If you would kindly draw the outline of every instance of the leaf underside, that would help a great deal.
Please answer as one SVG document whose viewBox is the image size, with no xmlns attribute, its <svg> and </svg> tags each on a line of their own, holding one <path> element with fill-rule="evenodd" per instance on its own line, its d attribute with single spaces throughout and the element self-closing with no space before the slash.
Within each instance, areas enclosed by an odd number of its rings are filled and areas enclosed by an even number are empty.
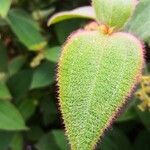
<svg viewBox="0 0 150 150">
<path fill-rule="evenodd" d="M 85 7 L 80 7 L 70 11 L 66 11 L 58 13 L 51 17 L 48 22 L 48 25 L 54 24 L 59 22 L 62 21 L 69 19 L 76 18 L 81 18 L 94 19 L 96 18 L 94 10 L 91 6 L 83 6 Z"/>
<path fill-rule="evenodd" d="M 115 115 L 125 102 L 125 98 L 130 94 L 131 90 L 135 84 L 139 79 L 143 62 L 142 48 L 139 42 L 134 37 L 129 34 L 125 33 L 115 33 L 110 36 L 101 34 L 97 31 L 93 31 L 89 32 L 85 31 L 79 31 L 72 36 L 68 41 L 64 48 L 59 62 L 58 71 L 58 78 L 59 94 L 61 110 L 65 125 L 67 134 L 71 145 L 72 150 L 89 150 L 93 149 L 95 145 L 99 138 L 112 121 Z"/>
</svg>

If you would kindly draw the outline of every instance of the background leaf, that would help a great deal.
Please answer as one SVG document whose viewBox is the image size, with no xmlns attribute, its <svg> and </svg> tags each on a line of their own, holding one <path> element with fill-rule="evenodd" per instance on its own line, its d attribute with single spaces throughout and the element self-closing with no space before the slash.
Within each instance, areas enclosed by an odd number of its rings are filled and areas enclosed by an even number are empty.
<svg viewBox="0 0 150 150">
<path fill-rule="evenodd" d="M 7 150 L 13 138 L 14 134 L 15 133 L 8 131 L 10 132 L 6 131 L 0 131 L 0 150 Z"/>
<path fill-rule="evenodd" d="M 135 140 L 134 146 L 134 150 L 142 150 L 140 149 L 145 150 L 149 150 L 150 146 L 149 146 L 150 132 L 145 131 L 147 130 L 142 130 L 144 131 L 141 131 L 138 135 Z"/>
<path fill-rule="evenodd" d="M 10 61 L 8 67 L 9 75 L 11 76 L 18 72 L 24 64 L 25 62 L 25 57 L 23 56 L 20 56 L 16 57 L 12 60 Z"/>
<path fill-rule="evenodd" d="M 123 114 L 119 117 L 117 121 L 120 122 L 128 121 L 137 119 L 138 116 L 136 112 L 135 107 L 134 107 L 136 103 L 136 99 L 134 98 L 132 98 L 131 101 L 125 109 Z"/>
<path fill-rule="evenodd" d="M 127 26 L 126 29 L 128 32 L 132 32 L 133 33 L 139 37 L 146 42 L 148 42 L 150 45 L 150 18 L 149 20 L 150 16 L 150 1 L 148 0 L 141 0 L 138 5 L 134 14 Z"/>
<path fill-rule="evenodd" d="M 57 108 L 56 103 L 55 105 L 55 100 L 51 95 L 50 99 L 48 95 L 47 97 L 44 97 L 45 100 L 44 101 L 42 100 L 40 105 L 41 111 L 43 115 L 43 121 L 45 125 L 47 125 L 55 123 L 55 121 L 57 121 L 58 116 L 58 112 L 56 108 Z"/>
<path fill-rule="evenodd" d="M 4 45 L 1 41 L 0 39 L 0 73 L 7 73 L 8 69 L 8 61 L 7 50 Z"/>
<path fill-rule="evenodd" d="M 36 108 L 38 104 L 38 101 L 35 99 L 28 98 L 25 100 L 21 101 L 19 105 L 18 104 L 18 108 L 24 119 L 24 120 L 28 120 L 35 112 Z"/>
<path fill-rule="evenodd" d="M 60 56 L 61 51 L 61 47 L 57 46 L 55 47 L 47 48 L 44 52 L 44 54 L 47 60 L 48 60 L 54 63 L 58 63 L 57 62 Z"/>
<path fill-rule="evenodd" d="M 12 0 L 0 0 L 0 16 L 4 18 L 4 16 L 5 18 L 9 10 Z"/>
<path fill-rule="evenodd" d="M 10 150 L 23 150 L 23 147 L 24 143 L 23 142 L 23 138 L 22 134 L 21 134 L 18 133 L 14 135 L 9 147 L 12 149 Z"/>
<path fill-rule="evenodd" d="M 46 45 L 47 43 L 40 33 L 39 27 L 37 23 L 25 12 L 22 10 L 14 9 L 9 12 L 7 20 L 12 30 L 16 35 L 21 42 L 30 50 L 34 50 L 35 51 L 43 49 Z"/>
<path fill-rule="evenodd" d="M 58 150 L 64 150 L 68 149 L 68 146 L 66 138 L 64 135 L 64 132 L 60 130 L 53 130 L 53 131 L 47 134 L 42 137 L 41 138 L 39 142 L 36 146 L 38 150 L 55 150 L 53 149 Z"/>
<path fill-rule="evenodd" d="M 0 129 L 5 130 L 25 130 L 28 128 L 25 125 L 25 123 L 21 115 L 17 109 L 16 109 L 14 105 L 6 101 L 0 101 L 0 120 L 1 118 L 0 125 Z"/>
<path fill-rule="evenodd" d="M 85 6 L 83 7 L 77 8 L 73 10 L 69 11 L 61 12 L 57 14 L 56 14 L 49 19 L 48 24 L 49 25 L 54 24 L 67 19 L 77 18 L 81 18 L 94 19 L 96 18 L 95 15 L 94 9 L 90 6 Z"/>
<path fill-rule="evenodd" d="M 19 99 L 25 96 L 27 93 L 29 91 L 32 79 L 32 70 L 28 69 L 24 70 L 23 70 L 14 75 L 10 78 L 9 78 L 8 82 L 8 86 L 13 97 L 17 99 Z"/>
<path fill-rule="evenodd" d="M 68 36 L 74 31 L 75 31 L 80 28 L 84 25 L 85 21 L 80 19 L 76 19 L 72 20 L 66 20 L 62 22 L 56 24 L 54 27 L 55 32 L 58 39 L 59 43 L 60 44 L 62 45 L 67 39 Z"/>
<path fill-rule="evenodd" d="M 150 131 L 150 112 L 147 110 L 143 111 L 143 112 L 137 108 L 136 109 L 137 113 L 143 123 L 148 130 Z"/>
<path fill-rule="evenodd" d="M 44 87 L 49 85 L 53 83 L 54 81 L 55 76 L 54 78 L 55 70 L 55 64 L 51 63 L 47 61 L 43 63 L 35 69 L 33 73 L 33 77 L 30 89 L 32 89 Z"/>
<path fill-rule="evenodd" d="M 105 136 L 104 136 L 102 140 L 98 146 L 98 149 L 96 150 L 132 150 L 132 147 L 126 136 L 123 132 L 116 128 L 111 129 Z"/>
<path fill-rule="evenodd" d="M 40 127 L 36 125 L 35 126 L 31 126 L 29 132 L 28 130 L 27 135 L 28 139 L 34 141 L 32 142 L 38 141 L 42 136 L 43 138 L 44 133 L 43 129 Z"/>
<path fill-rule="evenodd" d="M 11 95 L 8 88 L 6 84 L 2 82 L 0 82 L 0 99 L 11 99 Z"/>
</svg>

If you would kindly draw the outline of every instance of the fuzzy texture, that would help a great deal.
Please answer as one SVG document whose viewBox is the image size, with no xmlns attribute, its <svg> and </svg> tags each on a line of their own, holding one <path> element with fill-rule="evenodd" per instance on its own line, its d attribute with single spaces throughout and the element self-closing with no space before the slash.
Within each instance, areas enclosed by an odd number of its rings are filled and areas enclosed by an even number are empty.
<svg viewBox="0 0 150 150">
<path fill-rule="evenodd" d="M 95 9 L 96 15 L 98 22 L 101 22 L 110 27 L 115 27 L 117 29 L 122 28 L 132 14 L 136 5 L 136 0 L 92 0 L 92 4 Z"/>
<path fill-rule="evenodd" d="M 99 138 L 111 123 L 118 112 L 125 102 L 126 97 L 129 95 L 134 85 L 139 81 L 144 60 L 143 55 L 143 51 L 141 43 L 137 39 L 131 35 L 126 33 L 114 33 L 110 36 L 108 35 L 104 35 L 97 31 L 79 31 L 71 36 L 64 47 L 58 66 L 58 72 L 57 76 L 58 80 L 59 92 L 60 106 L 66 129 L 67 134 L 71 145 L 72 150 L 90 150 L 94 148 Z"/>
</svg>

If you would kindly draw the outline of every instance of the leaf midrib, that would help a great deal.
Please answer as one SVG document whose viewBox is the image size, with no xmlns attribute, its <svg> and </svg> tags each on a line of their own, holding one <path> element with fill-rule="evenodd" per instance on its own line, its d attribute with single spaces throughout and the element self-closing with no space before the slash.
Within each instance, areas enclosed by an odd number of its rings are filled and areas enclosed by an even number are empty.
<svg viewBox="0 0 150 150">
<path fill-rule="evenodd" d="M 86 107 L 85 111 L 86 110 L 85 116 L 88 116 L 89 119 L 91 115 L 90 114 L 90 108 L 92 100 L 93 95 L 95 90 L 94 90 L 96 86 L 96 83 L 94 86 L 94 82 L 95 84 L 97 80 L 98 79 L 96 75 L 95 78 L 95 79 L 93 83 L 93 88 L 91 88 L 92 90 L 91 89 L 91 94 L 88 95 L 90 95 L 88 99 L 89 104 L 87 106 L 87 103 L 85 103 L 85 109 Z M 119 79 L 118 80 L 116 79 L 118 82 L 116 83 L 121 83 L 120 81 L 122 80 L 124 72 L 124 69 L 126 65 L 123 65 L 124 64 L 128 64 L 124 62 L 128 61 L 127 60 L 127 51 L 126 51 L 124 59 L 122 62 L 122 65 L 121 64 L 120 66 L 121 70 L 120 68 L 120 75 L 118 75 Z M 115 99 L 113 98 L 115 97 L 117 92 L 120 85 L 121 84 L 117 84 L 115 88 L 114 88 L 115 90 L 113 94 L 111 99 Z M 83 130 L 87 128 L 84 127 L 86 127 L 88 123 L 86 119 L 83 121 L 84 126 L 83 129 Z M 95 73 L 98 74 L 101 72 L 100 66 L 102 65 L 100 63 L 98 67 L 99 68 L 97 72 Z M 101 57 L 98 58 L 100 58 L 99 61 L 103 61 L 100 59 L 102 58 L 102 54 L 101 56 L 102 53 L 99 53 L 99 54 Z M 87 107 L 88 106 L 90 107 Z"/>
</svg>

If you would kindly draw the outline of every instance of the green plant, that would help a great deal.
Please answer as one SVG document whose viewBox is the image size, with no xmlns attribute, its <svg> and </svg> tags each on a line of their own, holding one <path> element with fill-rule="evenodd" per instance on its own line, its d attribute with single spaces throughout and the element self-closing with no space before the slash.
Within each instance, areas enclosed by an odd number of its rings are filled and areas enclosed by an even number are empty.
<svg viewBox="0 0 150 150">
<path fill-rule="evenodd" d="M 131 92 L 135 85 L 140 81 L 142 68 L 144 63 L 143 52 L 143 47 L 140 41 L 130 34 L 118 31 L 122 28 L 133 12 L 135 5 L 136 5 L 134 0 L 123 1 L 121 0 L 113 0 L 109 6 L 109 0 L 93 0 L 93 4 L 98 22 L 97 26 L 92 24 L 91 25 L 92 31 L 88 30 L 88 27 L 83 30 L 79 30 L 71 35 L 63 48 L 63 51 L 59 61 L 57 78 L 58 78 L 59 93 L 60 103 L 60 107 L 64 121 L 68 137 L 73 150 L 89 150 L 93 149 L 98 141 L 99 137 L 103 135 L 105 130 L 108 128 L 124 105 L 127 97 L 131 94 Z M 56 15 L 53 19 L 58 18 L 60 15 Z"/>
<path fill-rule="evenodd" d="M 59 106 L 57 81 L 56 83 L 58 64 L 61 55 L 62 61 L 67 63 L 63 56 L 70 58 L 70 54 L 73 53 L 73 58 L 81 53 L 74 53 L 74 49 L 80 52 L 73 43 L 76 37 L 78 46 L 81 39 L 83 43 L 88 40 L 87 49 L 80 48 L 89 55 L 83 56 L 91 60 L 87 62 L 84 60 L 80 67 L 87 68 L 86 63 L 92 66 L 89 73 L 87 74 L 88 78 L 83 79 L 89 84 L 96 72 L 91 71 L 98 69 L 98 65 L 108 65 L 107 69 L 103 67 L 102 71 L 108 74 L 107 78 L 109 79 L 112 73 L 114 83 L 120 76 L 115 77 L 120 71 L 113 72 L 117 68 L 125 69 L 121 64 L 131 64 L 128 68 L 132 73 L 136 70 L 135 65 L 139 71 L 135 61 L 138 51 L 135 51 L 136 55 L 130 55 L 133 59 L 128 59 L 124 61 L 119 60 L 126 54 L 127 50 L 132 50 L 136 45 L 129 40 L 130 44 L 122 44 L 128 47 L 134 46 L 130 49 L 125 49 L 124 53 L 117 51 L 124 48 L 122 47 L 114 50 L 109 47 L 109 54 L 99 42 L 99 49 L 95 44 L 91 47 L 95 42 L 90 40 L 99 38 L 101 43 L 104 39 L 106 43 L 111 42 L 110 46 L 112 47 L 112 40 L 116 48 L 119 42 L 123 43 L 128 41 L 127 32 L 136 42 L 139 38 L 145 46 L 145 63 L 143 67 L 143 72 L 142 79 L 139 86 L 135 86 L 132 96 L 122 102 L 129 103 L 119 110 L 118 114 L 114 113 L 116 116 L 107 128 L 95 146 L 95 150 L 150 150 L 150 145 L 149 141 L 150 137 L 150 86 L 150 69 L 149 65 L 150 57 L 150 4 L 149 0 L 139 0 L 136 8 L 129 9 L 127 16 L 131 15 L 135 9 L 134 14 L 129 18 L 124 19 L 127 23 L 116 28 L 108 26 L 107 20 L 103 20 L 103 25 L 96 15 L 94 7 L 88 6 L 91 4 L 91 0 L 29 0 L 0 0 L 0 150 L 69 150 L 71 149 L 67 136 L 65 136 L 63 120 L 61 118 Z M 114 108 L 117 102 L 112 100 L 112 96 L 109 92 L 113 90 L 110 87 L 113 83 L 111 79 L 108 85 L 104 84 L 101 93 L 107 89 L 107 99 L 104 104 L 106 105 L 106 101 L 110 103 L 109 107 Z M 88 89 L 81 87 L 82 94 L 88 96 L 93 85 L 91 84 Z M 81 73 L 86 73 L 83 69 L 79 69 L 73 65 L 77 71 L 74 75 Z M 103 60 L 99 61 L 99 56 L 102 50 L 106 56 L 100 56 Z M 124 87 L 123 81 L 127 82 L 128 76 L 119 83 Z M 102 81 L 98 77 L 96 89 L 99 89 L 98 82 Z M 70 34 L 71 34 L 63 48 L 62 45 Z M 76 47 L 70 51 L 68 45 Z M 80 107 L 76 101 L 74 101 L 76 105 L 75 109 Z M 81 111 L 74 111 L 85 116 Z M 103 12 L 106 14 L 108 4 Z M 103 116 L 105 119 L 106 114 L 111 111 L 110 109 Z M 131 2 L 127 0 L 122 1 L 122 3 Z M 89 112 L 93 113 L 97 106 Z M 67 83 L 72 87 L 72 81 Z M 76 97 L 77 97 L 73 91 L 69 91 Z M 78 62 L 80 57 L 73 61 Z M 120 63 L 114 62 L 117 58 Z M 126 91 L 127 87 L 132 82 L 126 84 Z M 86 135 L 92 130 L 88 129 Z M 111 56 L 116 57 L 111 61 Z M 61 76 L 66 80 L 71 79 Z M 116 24 L 122 18 L 115 21 Z M 67 55 L 62 54 L 67 51 Z M 68 70 L 73 68 L 68 66 Z M 102 107 L 104 111 L 107 107 Z M 115 10 L 119 7 L 114 6 Z M 100 2 L 109 2 L 105 0 Z M 50 27 L 47 26 L 47 20 Z M 136 35 L 136 38 L 130 34 Z M 79 88 L 73 90 L 76 92 Z M 117 36 L 119 39 L 116 43 Z M 91 98 L 94 100 L 95 95 Z M 63 53 L 62 49 L 66 49 Z M 116 67 L 109 68 L 114 65 Z M 64 69 L 60 72 L 64 73 Z M 99 131 L 98 136 L 101 136 Z M 119 104 L 122 100 L 120 98 Z M 122 110 L 123 114 L 120 116 Z M 74 79 L 80 79 L 79 77 Z M 79 83 L 76 87 L 79 87 Z M 101 112 L 99 109 L 97 112 Z M 71 61 L 68 62 L 69 65 Z"/>
</svg>

